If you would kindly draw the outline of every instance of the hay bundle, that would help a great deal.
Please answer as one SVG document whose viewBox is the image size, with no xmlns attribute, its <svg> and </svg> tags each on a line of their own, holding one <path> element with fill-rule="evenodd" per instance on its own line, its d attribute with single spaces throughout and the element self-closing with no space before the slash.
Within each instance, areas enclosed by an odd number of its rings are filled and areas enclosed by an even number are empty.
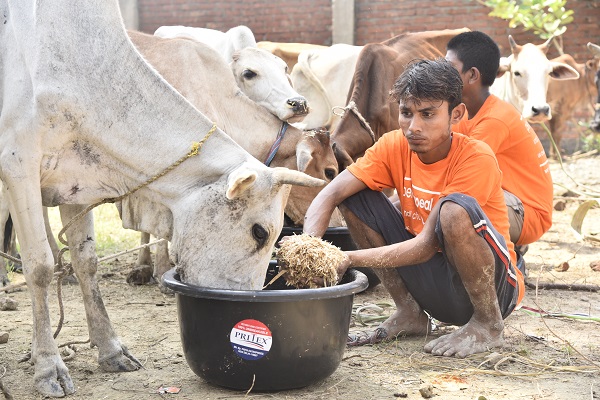
<svg viewBox="0 0 600 400">
<path fill-rule="evenodd" d="M 306 234 L 292 236 L 287 240 L 283 242 L 277 252 L 277 257 L 281 269 L 280 274 L 286 274 L 287 285 L 302 288 L 314 288 L 318 287 L 312 280 L 316 278 L 322 278 L 325 286 L 332 286 L 336 284 L 338 280 L 337 267 L 345 258 L 344 252 L 334 245 L 319 238 Z"/>
</svg>

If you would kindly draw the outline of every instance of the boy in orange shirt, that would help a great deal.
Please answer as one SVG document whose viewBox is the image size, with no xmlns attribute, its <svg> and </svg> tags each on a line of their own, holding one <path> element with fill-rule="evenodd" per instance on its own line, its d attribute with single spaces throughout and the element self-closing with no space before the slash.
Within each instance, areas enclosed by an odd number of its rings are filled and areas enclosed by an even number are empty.
<svg viewBox="0 0 600 400">
<path fill-rule="evenodd" d="M 502 186 L 508 211 L 510 224 L 510 239 L 515 245 L 520 257 L 526 250 L 526 245 L 535 242 L 552 226 L 553 184 L 546 155 L 538 137 L 528 123 L 512 105 L 491 94 L 489 88 L 494 82 L 499 65 L 500 53 L 497 44 L 483 32 L 473 31 L 459 34 L 448 42 L 446 58 L 458 69 L 463 81 L 462 97 L 467 109 L 467 115 L 459 122 L 453 126 L 453 130 L 483 141 L 489 145 L 495 154 L 502 174 Z"/>
<path fill-rule="evenodd" d="M 327 229 L 330 216 L 337 206 L 342 211 L 352 237 L 361 250 L 346 252 L 346 260 L 337 268 L 340 276 L 350 267 L 373 267 L 396 303 L 397 310 L 368 337 L 349 338 L 349 345 L 358 345 L 392 339 L 400 335 L 427 334 L 430 329 L 429 317 L 461 327 L 454 332 L 438 338 L 426 344 L 425 351 L 438 355 L 464 357 L 503 344 L 503 321 L 521 300 L 524 292 L 523 276 L 514 266 L 516 257 L 508 235 L 509 225 L 501 185 L 501 173 L 493 153 L 486 144 L 452 132 L 451 125 L 462 118 L 466 108 L 461 101 L 462 82 L 457 70 L 446 60 L 422 60 L 411 64 L 395 83 L 392 93 L 399 103 L 399 130 L 387 133 L 359 159 L 322 190 L 309 207 L 304 222 L 304 232 L 321 237 Z M 399 207 L 394 206 L 382 192 L 383 188 L 395 188 L 399 196 Z"/>
</svg>

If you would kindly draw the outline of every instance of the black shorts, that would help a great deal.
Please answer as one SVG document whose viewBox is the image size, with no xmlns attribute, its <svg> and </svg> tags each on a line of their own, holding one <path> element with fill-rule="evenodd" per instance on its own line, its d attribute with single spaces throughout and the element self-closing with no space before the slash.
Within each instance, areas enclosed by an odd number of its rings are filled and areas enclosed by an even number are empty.
<svg viewBox="0 0 600 400">
<path fill-rule="evenodd" d="M 456 269 L 446 257 L 443 250 L 424 263 L 396 268 L 408 290 L 418 303 L 431 317 L 443 322 L 455 325 L 465 325 L 473 314 L 473 306 Z M 469 215 L 477 233 L 486 240 L 495 258 L 495 283 L 501 313 L 504 319 L 515 309 L 518 297 L 518 287 L 515 269 L 511 261 L 504 237 L 498 233 L 488 220 L 482 209 L 473 197 L 461 194 L 452 194 L 439 200 L 442 204 L 447 201 L 451 201 L 463 207 Z M 366 189 L 346 199 L 343 204 L 369 227 L 383 236 L 388 245 L 414 238 L 412 234 L 407 231 L 400 211 L 393 205 L 383 193 Z M 442 246 L 444 242 L 442 229 L 438 218 L 436 233 Z"/>
</svg>

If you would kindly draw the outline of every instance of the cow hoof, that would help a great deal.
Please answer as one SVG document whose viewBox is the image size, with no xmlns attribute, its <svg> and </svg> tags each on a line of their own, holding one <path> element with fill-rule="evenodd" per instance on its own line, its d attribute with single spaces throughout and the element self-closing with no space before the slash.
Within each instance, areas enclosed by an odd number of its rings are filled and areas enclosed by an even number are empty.
<svg viewBox="0 0 600 400">
<path fill-rule="evenodd" d="M 136 267 L 130 271 L 126 278 L 126 282 L 131 285 L 142 285 L 154 283 L 156 282 L 153 277 L 153 267 L 146 265 L 141 265 L 143 266 Z"/>
<path fill-rule="evenodd" d="M 128 372 L 135 371 L 143 367 L 140 361 L 139 361 L 131 354 L 129 352 L 125 346 L 122 346 L 122 353 L 99 360 L 100 367 L 107 372 Z"/>
<path fill-rule="evenodd" d="M 69 375 L 68 370 L 60 358 L 59 357 L 60 362 L 58 365 L 48 361 L 47 367 L 40 367 L 40 362 L 36 361 L 36 370 L 34 378 L 37 391 L 45 397 L 63 397 L 75 392 L 75 388 Z"/>
</svg>

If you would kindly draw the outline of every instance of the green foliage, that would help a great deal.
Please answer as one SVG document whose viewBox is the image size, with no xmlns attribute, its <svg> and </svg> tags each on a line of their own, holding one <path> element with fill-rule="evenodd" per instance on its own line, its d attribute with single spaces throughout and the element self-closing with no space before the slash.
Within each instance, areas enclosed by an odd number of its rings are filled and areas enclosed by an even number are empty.
<svg viewBox="0 0 600 400">
<path fill-rule="evenodd" d="M 566 25 L 573 21 L 573 11 L 566 9 L 567 0 L 486 0 L 482 3 L 494 9 L 488 15 L 509 21 L 509 28 L 516 28 L 520 26 L 526 31 L 530 30 L 539 37 L 545 40 L 562 35 L 567 29 Z"/>
<path fill-rule="evenodd" d="M 600 134 L 591 131 L 591 128 L 581 136 L 581 149 L 583 153 L 596 150 L 600 152 Z"/>
</svg>

